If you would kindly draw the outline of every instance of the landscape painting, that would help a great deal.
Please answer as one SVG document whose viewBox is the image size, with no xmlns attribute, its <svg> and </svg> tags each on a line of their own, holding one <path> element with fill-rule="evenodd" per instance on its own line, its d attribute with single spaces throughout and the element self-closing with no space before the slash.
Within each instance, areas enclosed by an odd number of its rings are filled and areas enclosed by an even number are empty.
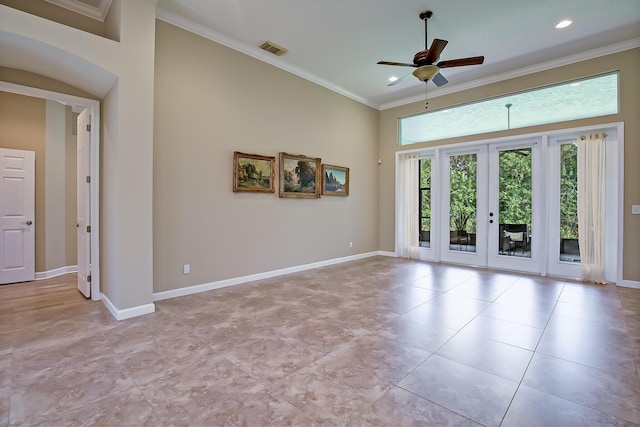
<svg viewBox="0 0 640 427">
<path fill-rule="evenodd" d="M 349 168 L 322 164 L 322 171 L 323 180 L 322 187 L 322 195 L 339 196 L 349 196 Z"/>
<path fill-rule="evenodd" d="M 280 152 L 280 189 L 279 196 L 285 198 L 320 198 L 320 172 L 321 162 L 320 158 L 314 158 L 298 155 L 294 155 Z"/>
<path fill-rule="evenodd" d="M 238 152 L 234 152 L 234 177 L 233 192 L 259 192 L 274 193 L 275 165 L 276 158 L 273 156 L 263 156 Z"/>
</svg>

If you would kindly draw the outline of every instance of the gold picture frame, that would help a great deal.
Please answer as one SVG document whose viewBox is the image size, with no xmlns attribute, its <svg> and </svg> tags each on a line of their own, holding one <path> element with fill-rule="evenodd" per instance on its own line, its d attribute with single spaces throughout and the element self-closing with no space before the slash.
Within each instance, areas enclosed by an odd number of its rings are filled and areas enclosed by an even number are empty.
<svg viewBox="0 0 640 427">
<path fill-rule="evenodd" d="M 276 157 L 244 153 L 235 151 L 234 155 L 233 180 L 233 192 L 275 193 L 275 167 Z"/>
<path fill-rule="evenodd" d="M 333 196 L 341 196 L 345 197 L 349 195 L 349 168 L 339 166 L 322 164 L 322 195 Z"/>
<path fill-rule="evenodd" d="M 299 155 L 290 154 L 282 152 L 280 154 L 279 170 L 280 172 L 279 197 L 284 198 L 319 198 L 321 193 L 321 174 L 321 159 Z"/>
</svg>

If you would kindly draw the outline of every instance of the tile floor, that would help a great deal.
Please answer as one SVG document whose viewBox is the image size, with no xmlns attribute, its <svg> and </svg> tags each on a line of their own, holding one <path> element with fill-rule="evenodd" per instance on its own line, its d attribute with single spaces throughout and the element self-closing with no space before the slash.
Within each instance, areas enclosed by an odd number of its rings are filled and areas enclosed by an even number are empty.
<svg viewBox="0 0 640 427">
<path fill-rule="evenodd" d="M 0 285 L 0 425 L 215 426 L 443 426 L 447 425 L 526 426 L 640 426 L 640 290 L 584 284 L 381 257 L 376 257 L 156 303 L 157 313 L 124 321 L 114 321 L 102 304 L 83 300 L 74 288 L 72 275 L 28 284 Z"/>
</svg>

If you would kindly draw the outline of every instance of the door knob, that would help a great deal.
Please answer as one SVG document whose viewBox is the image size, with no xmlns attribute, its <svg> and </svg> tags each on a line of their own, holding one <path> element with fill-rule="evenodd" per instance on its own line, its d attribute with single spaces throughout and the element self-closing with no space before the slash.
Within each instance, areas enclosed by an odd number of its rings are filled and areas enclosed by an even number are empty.
<svg viewBox="0 0 640 427">
<path fill-rule="evenodd" d="M 24 224 L 28 225 L 32 225 L 32 221 L 30 220 L 23 222 Z"/>
</svg>

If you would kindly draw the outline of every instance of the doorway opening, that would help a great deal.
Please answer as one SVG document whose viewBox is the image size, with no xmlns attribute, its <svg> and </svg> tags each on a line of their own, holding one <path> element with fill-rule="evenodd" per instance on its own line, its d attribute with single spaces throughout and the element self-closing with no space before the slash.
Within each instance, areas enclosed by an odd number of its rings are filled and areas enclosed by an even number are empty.
<svg viewBox="0 0 640 427">
<path fill-rule="evenodd" d="M 85 125 L 91 131 L 87 141 L 87 155 L 84 161 L 86 171 L 83 184 L 78 177 L 79 205 L 87 201 L 87 216 L 84 230 L 89 232 L 90 239 L 87 239 L 86 252 L 91 255 L 82 257 L 78 253 L 78 262 L 82 262 L 83 266 L 78 265 L 78 271 L 82 268 L 88 274 L 85 278 L 90 284 L 86 290 L 92 300 L 101 300 L 100 285 L 100 268 L 99 203 L 100 121 L 100 102 L 96 100 L 5 82 L 0 82 L 0 91 L 48 100 L 55 101 L 64 105 L 73 107 L 77 111 L 85 110 L 89 120 Z"/>
</svg>

